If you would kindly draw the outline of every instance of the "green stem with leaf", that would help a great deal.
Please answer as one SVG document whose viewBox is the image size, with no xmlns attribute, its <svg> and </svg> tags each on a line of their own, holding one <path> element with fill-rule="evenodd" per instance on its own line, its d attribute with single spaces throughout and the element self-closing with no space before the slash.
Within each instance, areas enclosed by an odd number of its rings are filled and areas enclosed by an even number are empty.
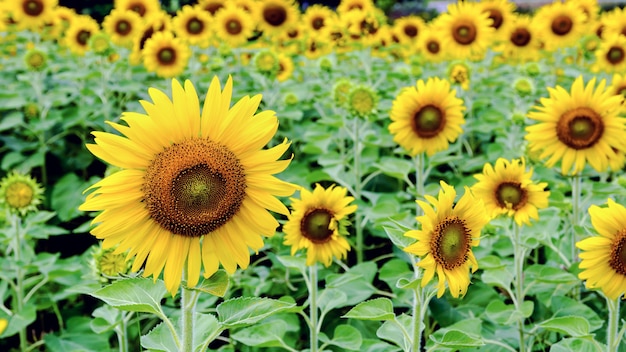
<svg viewBox="0 0 626 352">
<path fill-rule="evenodd" d="M 526 251 L 521 242 L 520 226 L 512 219 L 513 227 L 513 235 L 511 239 L 513 244 L 514 254 L 515 288 L 514 292 L 516 309 L 521 312 L 524 299 L 524 294 L 523 283 L 524 279 L 523 274 L 523 270 L 525 259 L 525 255 Z M 519 351 L 525 351 L 524 323 L 523 318 L 518 321 L 519 341 Z"/>
<path fill-rule="evenodd" d="M 16 310 L 18 314 L 23 312 L 24 305 L 24 288 L 23 286 L 24 274 L 22 270 L 23 263 L 21 263 L 22 257 L 22 243 L 21 220 L 19 215 L 8 212 L 7 216 L 11 216 L 15 234 L 14 237 L 14 262 L 16 266 L 15 292 Z M 22 327 L 19 331 L 20 350 L 24 351 L 27 349 L 28 345 L 26 333 L 26 327 Z"/>
<path fill-rule="evenodd" d="M 318 284 L 318 280 L 317 263 L 312 264 L 314 265 L 309 266 L 309 281 L 308 279 L 309 287 L 309 319 L 310 341 L 310 352 L 318 352 L 318 311 L 317 302 Z"/>
<path fill-rule="evenodd" d="M 360 130 L 359 117 L 354 115 L 353 148 L 354 152 L 353 163 L 353 170 L 355 178 L 355 192 L 354 196 L 357 201 L 361 201 L 361 194 L 362 190 L 360 160 L 361 147 L 360 138 Z M 357 263 L 362 263 L 364 259 L 364 243 L 363 226 L 361 216 L 361 212 L 357 211 L 355 214 L 356 246 Z"/>
</svg>

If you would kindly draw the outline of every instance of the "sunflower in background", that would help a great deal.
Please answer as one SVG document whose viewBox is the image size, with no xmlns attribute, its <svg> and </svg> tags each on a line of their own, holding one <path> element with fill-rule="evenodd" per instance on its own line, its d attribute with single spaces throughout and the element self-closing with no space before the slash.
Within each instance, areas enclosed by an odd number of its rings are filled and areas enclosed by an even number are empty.
<svg viewBox="0 0 626 352">
<path fill-rule="evenodd" d="M 341 0 L 336 9 L 339 16 L 341 16 L 346 13 L 352 11 L 360 11 L 369 12 L 373 11 L 376 7 L 372 0 Z"/>
<path fill-rule="evenodd" d="M 300 20 L 300 12 L 296 3 L 292 0 L 265 0 L 256 3 L 256 9 L 254 13 L 255 17 L 254 22 L 258 23 L 258 29 L 263 32 L 263 36 L 271 38 L 285 31 L 289 30 L 297 24 Z"/>
<path fill-rule="evenodd" d="M 445 291 L 447 283 L 451 295 L 456 298 L 464 296 L 470 283 L 469 271 L 474 272 L 478 269 L 478 263 L 471 248 L 478 246 L 482 229 L 490 220 L 485 210 L 482 200 L 475 198 L 466 186 L 464 195 L 455 204 L 456 192 L 453 187 L 441 181 L 438 197 L 426 196 L 427 202 L 417 200 L 418 204 L 424 210 L 424 215 L 417 217 L 417 221 L 421 225 L 421 229 L 407 231 L 404 236 L 416 239 L 415 243 L 408 246 L 403 250 L 422 258 L 416 265 L 424 270 L 424 275 L 421 280 L 421 286 L 425 287 L 437 274 L 438 278 L 437 291 L 437 297 L 441 297 Z"/>
<path fill-rule="evenodd" d="M 560 86 L 553 88 L 548 88 L 550 98 L 540 98 L 541 106 L 534 106 L 535 111 L 528 112 L 528 118 L 538 121 L 536 124 L 526 127 L 527 134 L 525 138 L 531 152 L 538 152 L 540 159 L 549 158 L 545 161 L 546 167 L 552 167 L 560 160 L 562 174 L 580 174 L 588 162 L 597 172 L 605 172 L 609 166 L 609 160 L 615 156 L 615 150 L 626 151 L 626 141 L 623 137 L 626 132 L 626 118 L 620 117 L 622 97 L 613 94 L 611 90 L 605 88 L 606 84 L 604 79 L 596 86 L 596 78 L 592 78 L 585 87 L 582 76 L 579 76 L 572 85 L 570 93 Z"/>
<path fill-rule="evenodd" d="M 147 71 L 151 72 L 155 72 L 158 76 L 167 78 L 176 76 L 182 73 L 186 67 L 191 54 L 189 47 L 178 38 L 175 38 L 171 32 L 167 31 L 160 31 L 151 36 L 145 43 L 145 47 L 142 51 L 142 55 L 143 63 Z"/>
<path fill-rule="evenodd" d="M 574 45 L 587 31 L 588 27 L 586 21 L 587 16 L 574 2 L 570 1 L 564 3 L 560 2 L 556 2 L 540 7 L 534 17 L 534 22 L 544 45 L 545 49 L 550 51 Z"/>
<path fill-rule="evenodd" d="M 249 38 L 253 35 L 254 29 L 253 19 L 251 15 L 241 8 L 231 5 L 227 5 L 220 10 L 215 16 L 213 20 L 213 29 L 217 39 L 226 43 L 231 47 L 240 47 L 247 43 Z"/>
<path fill-rule="evenodd" d="M 135 38 L 140 35 L 142 26 L 142 18 L 136 12 L 129 10 L 113 9 L 104 19 L 102 25 L 103 31 L 109 35 L 112 42 L 118 45 L 126 47 L 132 47 L 132 44 Z"/>
<path fill-rule="evenodd" d="M 5 6 L 7 6 L 4 10 L 10 13 L 12 20 L 16 22 L 21 29 L 28 29 L 38 31 L 45 23 L 51 19 L 54 9 L 58 4 L 58 0 L 15 0 L 11 1 L 7 1 Z"/>
<path fill-rule="evenodd" d="M 212 33 L 211 28 L 212 17 L 200 7 L 196 5 L 196 6 L 185 5 L 182 9 L 177 12 L 175 17 L 172 20 L 172 26 L 175 33 L 180 38 L 186 43 L 192 45 L 196 45 L 203 48 L 207 47 Z"/>
<path fill-rule="evenodd" d="M 308 7 L 301 18 L 301 23 L 303 23 L 305 31 L 311 35 L 316 36 L 318 35 L 323 36 L 328 36 L 332 28 L 332 24 L 337 20 L 337 13 L 326 6 L 318 4 L 315 4 Z"/>
<path fill-rule="evenodd" d="M 231 1 L 223 0 L 200 0 L 197 5 L 212 16 L 216 15 L 218 11 L 225 7 L 228 2 L 230 2 Z"/>
<path fill-rule="evenodd" d="M 599 47 L 595 50 L 596 64 L 599 69 L 609 73 L 622 72 L 626 72 L 626 36 L 606 33 L 601 41 Z"/>
<path fill-rule="evenodd" d="M 440 62 L 448 58 L 448 54 L 445 52 L 441 37 L 439 34 L 439 29 L 432 24 L 425 28 L 420 36 L 416 45 L 416 49 L 417 53 L 424 57 L 427 61 L 432 62 Z"/>
<path fill-rule="evenodd" d="M 490 20 L 491 18 L 491 26 L 494 30 L 494 41 L 504 41 L 508 40 L 509 30 L 513 22 L 514 16 L 515 16 L 516 4 L 508 0 L 484 0 L 478 3 L 478 4 L 482 11 L 487 13 Z"/>
<path fill-rule="evenodd" d="M 417 42 L 420 37 L 426 26 L 424 20 L 420 17 L 413 15 L 408 15 L 396 19 L 393 23 L 394 33 L 398 33 L 398 41 L 399 43 L 411 45 Z"/>
<path fill-rule="evenodd" d="M 155 14 L 162 9 L 159 0 L 114 0 L 114 8 L 116 9 L 129 10 L 135 12 L 145 19 Z"/>
<path fill-rule="evenodd" d="M 614 95 L 621 96 L 622 96 L 624 100 L 623 99 L 622 103 L 626 108 L 626 74 L 621 74 L 615 73 L 617 74 L 614 74 L 611 80 L 611 86 L 610 84 L 609 89 Z"/>
<path fill-rule="evenodd" d="M 264 245 L 262 237 L 273 236 L 279 224 L 270 211 L 285 215 L 290 212 L 276 196 L 290 196 L 296 187 L 273 176 L 286 168 L 291 160 L 278 160 L 290 146 L 286 140 L 269 149 L 262 149 L 274 136 L 279 125 L 274 111 L 257 112 L 261 99 L 260 95 L 243 97 L 231 108 L 232 79 L 228 79 L 223 90 L 216 76 L 211 82 L 201 112 L 197 93 L 191 82 L 187 80 L 183 85 L 172 79 L 172 99 L 157 89 L 148 89 L 152 102 L 140 101 L 147 114 L 128 112 L 121 116 L 126 125 L 109 122 L 118 133 L 94 132 L 95 143 L 86 146 L 94 155 L 121 169 L 90 187 L 91 192 L 79 209 L 100 212 L 92 221 L 97 226 L 90 232 L 101 240 L 103 249 L 116 247 L 115 253 L 128 252 L 127 259 L 135 258 L 131 270 L 136 271 L 144 267 L 143 276 L 158 278 L 162 271 L 166 289 L 175 296 L 181 283 L 183 271 L 187 271 L 186 286 L 197 286 L 202 267 L 205 279 L 214 274 L 220 265 L 232 275 L 238 267 L 245 268 L 250 264 L 250 249 L 258 252 Z"/>
<path fill-rule="evenodd" d="M 588 24 L 593 25 L 598 21 L 598 17 L 601 9 L 599 5 L 597 0 L 565 0 L 568 2 L 572 2 L 584 13 L 586 17 L 585 22 Z"/>
<path fill-rule="evenodd" d="M 293 59 L 288 55 L 282 52 L 278 53 L 278 62 L 279 66 L 278 71 L 276 75 L 276 79 L 280 82 L 283 82 L 292 77 L 294 70 L 294 66 Z"/>
<path fill-rule="evenodd" d="M 500 51 L 505 59 L 517 63 L 530 62 L 539 60 L 541 52 L 541 42 L 539 38 L 539 34 L 536 28 L 531 17 L 526 15 L 517 15 L 512 18 L 512 22 L 507 32 L 506 40 L 502 41 L 500 46 L 495 50 Z"/>
<path fill-rule="evenodd" d="M 79 55 L 84 55 L 89 49 L 89 38 L 94 34 L 100 31 L 100 26 L 94 19 L 87 15 L 78 15 L 68 28 L 65 34 L 64 41 L 65 46 L 69 48 L 72 53 Z"/>
<path fill-rule="evenodd" d="M 526 171 L 525 159 L 514 159 L 510 161 L 500 157 L 493 166 L 487 162 L 484 166 L 482 174 L 473 175 L 479 181 L 470 188 L 476 197 L 483 200 L 487 214 L 493 218 L 503 214 L 513 218 L 518 225 L 526 224 L 530 226 L 530 219 L 538 219 L 538 209 L 548 207 L 548 199 L 550 192 L 545 190 L 548 184 L 544 182 L 536 183 L 532 181 L 533 170 Z"/>
<path fill-rule="evenodd" d="M 34 178 L 29 175 L 14 171 L 8 174 L 0 180 L 0 204 L 11 212 L 18 214 L 23 217 L 28 213 L 36 211 L 38 206 L 42 203 L 44 189 Z"/>
<path fill-rule="evenodd" d="M 604 25 L 602 33 L 602 37 L 604 38 L 605 34 L 610 36 L 611 35 L 621 35 L 626 36 L 626 10 L 618 7 L 616 7 L 610 11 L 605 13 L 606 14 L 603 18 L 603 23 Z"/>
<path fill-rule="evenodd" d="M 465 123 L 463 112 L 465 108 L 462 100 L 456 97 L 456 89 L 451 89 L 449 81 L 436 78 L 429 78 L 426 82 L 419 80 L 415 86 L 404 88 L 393 101 L 390 115 L 392 122 L 389 126 L 389 130 L 394 136 L 394 141 L 405 149 L 413 156 L 425 152 L 430 156 L 439 151 L 447 149 L 450 142 L 454 142 L 462 132 L 461 125 Z"/>
<path fill-rule="evenodd" d="M 349 222 L 347 216 L 357 211 L 357 206 L 349 204 L 354 201 L 353 197 L 347 195 L 347 188 L 332 185 L 326 189 L 317 183 L 315 189 L 311 192 L 303 188 L 300 189 L 300 199 L 290 197 L 292 210 L 283 228 L 285 235 L 284 244 L 291 247 L 291 255 L 295 255 L 298 250 L 306 248 L 306 265 L 311 266 L 318 262 L 328 267 L 332 262 L 333 258 L 345 259 L 350 249 L 350 245 L 347 240 Z"/>
<path fill-rule="evenodd" d="M 442 45 L 445 46 L 452 57 L 461 59 L 468 58 L 482 57 L 488 48 L 492 44 L 494 29 L 488 13 L 483 11 L 476 3 L 466 2 L 460 2 L 448 5 L 447 12 L 440 15 L 437 19 L 437 26 L 441 31 Z"/>
</svg>

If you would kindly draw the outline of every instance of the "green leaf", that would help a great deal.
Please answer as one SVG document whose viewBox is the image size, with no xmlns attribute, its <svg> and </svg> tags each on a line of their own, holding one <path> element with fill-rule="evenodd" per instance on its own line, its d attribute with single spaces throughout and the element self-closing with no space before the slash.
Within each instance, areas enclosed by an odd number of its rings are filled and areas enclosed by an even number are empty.
<svg viewBox="0 0 626 352">
<path fill-rule="evenodd" d="M 553 296 L 551 300 L 551 306 L 556 318 L 557 317 L 568 316 L 573 315 L 582 317 L 586 319 L 590 326 L 590 331 L 594 331 L 600 328 L 604 325 L 604 322 L 593 309 L 583 303 L 571 298 L 563 296 Z"/>
<path fill-rule="evenodd" d="M 284 345 L 283 338 L 287 329 L 287 323 L 281 320 L 274 320 L 266 323 L 257 324 L 241 329 L 230 335 L 231 338 L 248 346 L 265 347 L 280 347 Z"/>
<path fill-rule="evenodd" d="M 404 236 L 404 235 L 410 228 L 402 229 L 398 227 L 394 228 L 386 226 L 383 226 L 383 228 L 390 239 L 398 248 L 403 249 L 415 242 L 416 240 L 412 238 Z M 396 224 L 397 226 L 401 226 L 397 223 Z"/>
<path fill-rule="evenodd" d="M 95 318 L 90 321 L 90 326 L 93 331 L 98 334 L 108 331 L 112 330 L 118 323 L 121 318 L 121 311 L 117 309 L 107 305 L 103 305 L 95 310 L 91 315 Z"/>
<path fill-rule="evenodd" d="M 604 352 L 604 350 L 597 345 L 593 343 L 592 339 L 586 338 L 567 338 L 561 340 L 555 344 L 552 345 L 550 349 L 551 352 L 569 352 L 573 351 L 580 352 Z"/>
<path fill-rule="evenodd" d="M 74 173 L 67 173 L 62 178 L 57 181 L 52 189 L 51 198 L 51 206 L 56 212 L 61 221 L 68 221 L 82 214 L 78 209 L 79 205 L 83 202 L 82 192 L 84 188 L 82 180 Z"/>
<path fill-rule="evenodd" d="M 36 308 L 34 304 L 28 304 L 23 307 L 21 311 L 14 312 L 15 314 L 9 318 L 8 316 L 7 319 L 9 320 L 5 331 L 1 334 L 3 338 L 4 337 L 8 337 L 18 333 L 21 329 L 25 328 L 29 325 L 36 320 Z"/>
<path fill-rule="evenodd" d="M 386 175 L 402 180 L 409 173 L 413 171 L 414 167 L 414 163 L 408 160 L 391 157 L 384 157 L 379 160 L 379 163 L 375 163 L 373 166 L 382 172 Z"/>
<path fill-rule="evenodd" d="M 533 313 L 534 305 L 532 301 L 525 301 L 523 302 L 521 311 L 517 310 L 514 305 L 507 305 L 503 302 L 498 300 L 497 301 L 493 301 L 485 308 L 485 315 L 491 320 L 499 324 L 505 325 L 509 325 L 529 317 Z"/>
<path fill-rule="evenodd" d="M 110 348 L 107 340 L 104 336 L 93 335 L 89 335 L 78 333 L 64 333 L 61 337 L 51 334 L 45 334 L 44 339 L 46 347 L 46 351 L 53 352 L 99 352 L 106 351 Z"/>
<path fill-rule="evenodd" d="M 538 326 L 548 330 L 558 332 L 562 334 L 574 337 L 582 337 L 590 335 L 590 328 L 589 323 L 586 319 L 579 316 L 565 316 L 563 317 L 557 317 L 549 319 L 538 324 Z"/>
<path fill-rule="evenodd" d="M 352 326 L 343 324 L 337 326 L 334 331 L 333 339 L 329 339 L 326 335 L 320 335 L 320 339 L 322 342 L 340 347 L 345 350 L 360 350 L 363 341 L 362 336 L 358 329 Z"/>
<path fill-rule="evenodd" d="M 163 322 L 159 324 L 147 334 L 141 337 L 141 345 L 145 348 L 154 351 L 160 351 L 177 352 L 181 350 L 177 346 L 171 331 L 166 324 Z M 202 346 L 206 344 L 211 337 L 216 338 L 219 334 L 216 332 L 221 328 L 215 316 L 208 314 L 194 313 L 193 320 L 194 327 L 193 346 L 193 351 L 199 351 Z M 176 321 L 174 326 L 177 336 L 182 337 L 182 317 L 179 317 Z"/>
<path fill-rule="evenodd" d="M 509 272 L 506 268 L 496 268 L 494 269 L 485 269 L 481 276 L 481 280 L 486 284 L 492 286 L 498 286 L 504 288 L 510 288 L 513 278 L 513 274 Z"/>
<path fill-rule="evenodd" d="M 286 256 L 276 256 L 276 257 L 280 262 L 282 264 L 287 268 L 296 269 L 301 273 L 303 274 L 307 272 L 306 260 L 304 257 Z"/>
<path fill-rule="evenodd" d="M 177 347 L 175 341 L 171 332 L 167 327 L 165 323 L 161 322 L 146 335 L 141 336 L 140 340 L 141 346 L 152 351 L 160 351 L 175 352 L 179 351 L 179 347 Z"/>
<path fill-rule="evenodd" d="M 347 301 L 347 295 L 341 290 L 334 288 L 327 288 L 322 291 L 317 300 L 318 306 L 321 311 L 325 313 L 335 308 L 343 306 Z"/>
<path fill-rule="evenodd" d="M 485 344 L 480 335 L 476 335 L 467 333 L 463 331 L 454 329 L 449 329 L 451 330 L 446 331 L 441 338 L 437 338 L 436 336 L 432 335 L 430 337 L 433 342 L 438 346 L 459 349 L 457 348 L 475 347 L 482 346 Z"/>
<path fill-rule="evenodd" d="M 253 324 L 271 315 L 293 308 L 297 304 L 267 298 L 249 297 L 241 297 L 228 300 L 220 304 L 217 309 L 220 324 L 228 328 Z"/>
<path fill-rule="evenodd" d="M 224 297 L 228 289 L 229 285 L 229 277 L 225 270 L 221 269 L 216 272 L 208 279 L 203 280 L 202 283 L 198 286 L 189 289 L 208 293 L 220 297 Z"/>
<path fill-rule="evenodd" d="M 23 121 L 23 113 L 22 113 L 18 111 L 13 111 L 9 113 L 8 112 L 5 116 L 4 115 L 0 121 L 0 131 L 6 131 L 4 130 L 14 129 L 21 125 Z"/>
<path fill-rule="evenodd" d="M 358 304 L 344 315 L 343 318 L 350 318 L 362 320 L 374 320 L 381 321 L 394 319 L 395 315 L 393 311 L 393 304 L 391 300 L 387 298 L 376 298 Z"/>
<path fill-rule="evenodd" d="M 109 305 L 122 310 L 149 313 L 156 314 L 160 314 L 161 310 L 160 302 L 167 291 L 161 280 L 154 281 L 150 279 L 140 278 L 131 278 L 117 281 L 90 294 L 92 296 L 102 300 Z"/>
<path fill-rule="evenodd" d="M 400 347 L 407 352 L 411 350 L 411 343 L 403 333 L 399 326 L 405 327 L 405 329 L 411 329 L 409 328 L 412 324 L 412 317 L 405 314 L 401 314 L 401 315 L 394 319 L 386 321 L 382 324 L 376 332 L 376 336 L 381 339 L 389 341 L 395 344 Z"/>
</svg>

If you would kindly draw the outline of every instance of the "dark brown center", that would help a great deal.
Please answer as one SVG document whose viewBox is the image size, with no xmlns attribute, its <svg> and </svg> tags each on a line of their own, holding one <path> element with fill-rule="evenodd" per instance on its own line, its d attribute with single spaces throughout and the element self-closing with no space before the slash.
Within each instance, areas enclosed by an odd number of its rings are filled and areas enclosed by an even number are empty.
<svg viewBox="0 0 626 352">
<path fill-rule="evenodd" d="M 501 182 L 498 186 L 495 192 L 495 197 L 499 206 L 502 208 L 510 208 L 508 209 L 518 210 L 526 204 L 528 196 L 526 190 L 522 188 L 520 182 Z"/>
<path fill-rule="evenodd" d="M 329 228 L 333 219 L 333 214 L 327 209 L 320 208 L 318 209 L 309 210 L 304 216 L 301 221 L 300 228 L 302 235 L 315 243 L 324 243 L 331 239 L 333 232 L 334 231 Z"/>
<path fill-rule="evenodd" d="M 606 58 L 609 63 L 613 65 L 617 65 L 624 61 L 625 57 L 625 53 L 623 48 L 619 46 L 614 46 L 609 49 L 609 50 L 606 55 Z"/>
<path fill-rule="evenodd" d="M 559 15 L 552 21 L 551 28 L 552 32 L 557 35 L 562 36 L 567 35 L 571 30 L 573 26 L 573 21 L 569 16 L 565 15 Z"/>
<path fill-rule="evenodd" d="M 492 21 L 492 22 L 491 26 L 497 30 L 498 29 L 502 26 L 504 19 L 503 14 L 497 9 L 488 9 L 487 11 L 489 14 L 488 18 L 489 17 Z"/>
<path fill-rule="evenodd" d="M 586 107 L 580 107 L 570 110 L 562 115 L 557 124 L 557 136 L 560 141 L 569 147 L 577 150 L 591 147 L 602 137 L 604 130 L 604 124 L 602 118 L 598 113 L 591 109 Z"/>
<path fill-rule="evenodd" d="M 186 27 L 188 33 L 195 35 L 201 34 L 202 33 L 204 29 L 204 25 L 203 21 L 202 21 L 196 17 L 193 17 L 188 20 Z"/>
<path fill-rule="evenodd" d="M 452 270 L 466 263 L 471 247 L 471 236 L 470 232 L 467 228 L 465 221 L 455 216 L 449 216 L 434 227 L 430 245 L 432 254 L 436 263 L 441 266 L 446 270 Z"/>
<path fill-rule="evenodd" d="M 127 21 L 123 19 L 121 19 L 116 23 L 115 28 L 115 32 L 120 35 L 124 36 L 130 33 L 132 29 L 132 28 L 131 24 Z"/>
<path fill-rule="evenodd" d="M 413 129 L 418 136 L 422 138 L 432 138 L 439 134 L 443 129 L 445 125 L 445 117 L 444 112 L 434 105 L 426 105 L 414 114 L 412 125 Z"/>
<path fill-rule="evenodd" d="M 527 28 L 521 27 L 515 29 L 511 35 L 510 39 L 511 43 L 518 47 L 525 47 L 531 41 L 532 37 L 531 33 L 529 32 Z"/>
<path fill-rule="evenodd" d="M 165 66 L 174 64 L 176 61 L 176 52 L 173 48 L 169 47 L 167 47 L 159 50 L 157 54 L 157 59 L 161 65 L 165 65 Z"/>
<path fill-rule="evenodd" d="M 22 7 L 25 14 L 32 17 L 36 17 L 42 14 L 44 10 L 44 6 L 42 2 L 43 1 L 35 0 L 29 0 L 22 3 Z"/>
<path fill-rule="evenodd" d="M 475 41 L 477 34 L 476 26 L 472 22 L 466 21 L 461 21 L 453 26 L 452 34 L 453 38 L 458 44 L 465 45 L 470 45 Z"/>
<path fill-rule="evenodd" d="M 626 276 L 626 229 L 623 229 L 616 234 L 616 235 L 611 246 L 611 252 L 609 262 L 609 266 L 616 272 L 621 275 Z"/>
<path fill-rule="evenodd" d="M 283 6 L 271 4 L 263 8 L 262 14 L 265 21 L 272 26 L 277 27 L 281 26 L 287 19 L 287 10 Z"/>
</svg>

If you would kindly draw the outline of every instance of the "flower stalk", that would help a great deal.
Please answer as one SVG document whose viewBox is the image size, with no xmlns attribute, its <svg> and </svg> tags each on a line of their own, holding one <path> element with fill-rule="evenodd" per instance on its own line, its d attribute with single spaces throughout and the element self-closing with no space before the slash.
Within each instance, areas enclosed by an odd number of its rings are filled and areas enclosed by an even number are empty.
<svg viewBox="0 0 626 352">
<path fill-rule="evenodd" d="M 620 305 L 620 297 L 613 299 L 606 298 L 608 310 L 608 314 L 607 341 L 607 352 L 617 352 L 619 346 L 620 340 L 618 334 L 619 317 Z"/>
<path fill-rule="evenodd" d="M 521 312 L 524 299 L 524 294 L 523 283 L 524 279 L 523 274 L 523 268 L 525 260 L 525 255 L 526 251 L 521 242 L 521 231 L 520 226 L 514 221 L 512 221 L 513 225 L 513 234 L 512 241 L 514 252 L 515 289 L 514 289 L 516 309 Z M 519 339 L 519 350 L 524 351 L 525 349 L 524 322 L 523 318 L 518 321 Z"/>
<path fill-rule="evenodd" d="M 310 352 L 318 352 L 318 309 L 317 304 L 318 282 L 318 276 L 317 263 L 313 263 L 315 264 L 309 266 L 309 319 L 310 341 Z"/>
</svg>

